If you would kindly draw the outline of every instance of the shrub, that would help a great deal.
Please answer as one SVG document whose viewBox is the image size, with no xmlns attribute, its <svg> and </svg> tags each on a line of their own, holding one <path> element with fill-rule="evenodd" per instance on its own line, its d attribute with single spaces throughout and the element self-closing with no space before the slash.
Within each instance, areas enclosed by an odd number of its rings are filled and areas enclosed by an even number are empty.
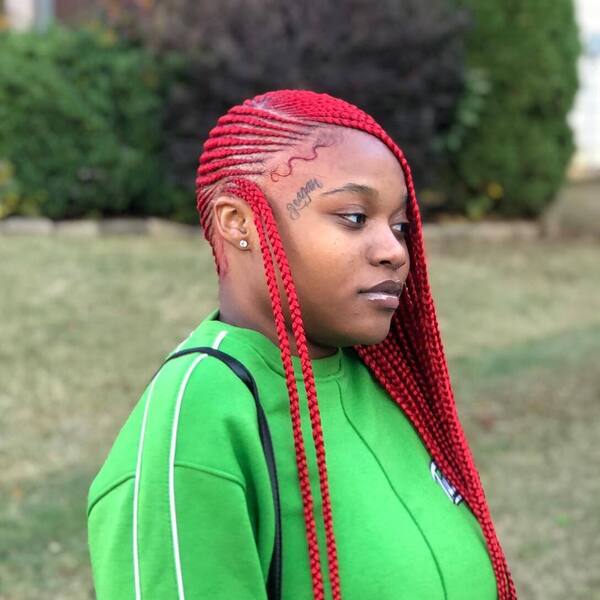
<svg viewBox="0 0 600 600">
<path fill-rule="evenodd" d="M 178 182 L 191 191 L 202 142 L 219 116 L 231 106 L 258 93 L 277 88 L 307 88 L 341 97 L 362 107 L 377 118 L 404 150 L 419 186 L 432 183 L 435 173 L 434 162 L 439 159 L 434 146 L 434 137 L 450 126 L 456 103 L 463 89 L 463 36 L 468 24 L 466 11 L 456 10 L 449 0 L 346 0 L 340 3 L 334 0 L 282 2 L 278 0 L 222 0 L 218 2 L 198 2 L 194 0 L 163 0 L 145 11 L 141 2 L 133 2 L 130 12 L 117 11 L 116 21 L 128 35 L 139 36 L 154 49 L 182 51 L 187 61 L 184 77 L 171 89 L 167 123 L 170 157 Z"/>
<path fill-rule="evenodd" d="M 69 30 L 57 27 L 45 34 L 0 32 L 0 159 L 10 162 L 14 168 L 13 176 L 18 185 L 21 201 L 16 202 L 13 194 L 10 207 L 6 203 L 6 196 L 0 198 L 4 212 L 35 212 L 53 218 L 144 213 L 167 214 L 172 208 L 166 194 L 160 153 L 162 148 L 161 120 L 162 102 L 161 96 L 162 72 L 148 51 L 125 46 L 110 31 L 102 29 Z"/>
<path fill-rule="evenodd" d="M 474 25 L 468 37 L 468 64 L 478 74 L 479 84 L 467 91 L 472 105 L 455 119 L 460 134 L 451 153 L 447 177 L 448 209 L 475 217 L 491 214 L 502 216 L 536 216 L 551 201 L 562 182 L 574 145 L 567 118 L 577 87 L 576 61 L 580 50 L 572 0 L 521 0 L 517 2 L 466 0 L 458 0 L 463 7 L 468 7 L 473 13 Z M 467 114 L 467 123 L 460 121 Z"/>
</svg>

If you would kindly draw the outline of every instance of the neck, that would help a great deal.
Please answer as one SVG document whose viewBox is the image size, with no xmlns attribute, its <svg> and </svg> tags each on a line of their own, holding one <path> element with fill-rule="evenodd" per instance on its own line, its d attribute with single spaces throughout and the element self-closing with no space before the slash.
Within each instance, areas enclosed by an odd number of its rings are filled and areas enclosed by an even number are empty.
<svg viewBox="0 0 600 600">
<path fill-rule="evenodd" d="M 219 320 L 234 326 L 250 329 L 261 333 L 279 347 L 279 340 L 273 316 L 271 312 L 257 312 L 255 307 L 254 310 L 244 309 L 243 302 L 237 302 L 233 300 L 232 296 L 219 288 Z M 337 352 L 337 348 L 312 343 L 307 334 L 307 348 L 310 359 L 317 359 L 331 356 Z M 286 318 L 286 331 L 292 356 L 299 356 L 292 329 Z"/>
</svg>

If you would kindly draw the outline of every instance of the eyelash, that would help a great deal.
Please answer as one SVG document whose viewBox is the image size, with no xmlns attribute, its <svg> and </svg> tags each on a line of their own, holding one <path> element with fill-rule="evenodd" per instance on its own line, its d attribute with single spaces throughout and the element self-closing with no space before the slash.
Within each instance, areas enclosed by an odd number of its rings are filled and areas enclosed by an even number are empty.
<svg viewBox="0 0 600 600">
<path fill-rule="evenodd" d="M 396 233 L 405 234 L 409 233 L 410 229 L 410 223 L 408 222 L 397 223 L 396 226 L 399 225 L 403 228 L 399 231 L 396 231 Z M 347 213 L 339 215 L 348 220 L 346 217 L 354 216 L 358 216 L 363 217 L 366 219 L 366 215 L 363 213 L 356 212 L 354 213 Z M 355 225 L 360 225 L 363 223 L 359 223 L 351 222 Z"/>
</svg>

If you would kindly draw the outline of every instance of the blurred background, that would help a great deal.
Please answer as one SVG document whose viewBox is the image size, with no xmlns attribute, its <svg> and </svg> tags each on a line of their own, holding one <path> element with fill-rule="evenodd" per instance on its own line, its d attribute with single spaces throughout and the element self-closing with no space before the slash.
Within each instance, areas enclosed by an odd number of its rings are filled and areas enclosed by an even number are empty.
<svg viewBox="0 0 600 600">
<path fill-rule="evenodd" d="M 216 306 L 217 292 L 212 257 L 199 229 L 193 190 L 197 159 L 209 129 L 229 107 L 270 88 L 306 88 L 342 97 L 372 113 L 404 151 L 413 170 L 425 234 L 432 287 L 459 412 L 470 440 L 496 524 L 522 600 L 600 600 L 600 11 L 598 0 L 293 0 L 129 0 L 0 0 L 0 600 L 94 598 L 86 542 L 86 494 L 118 431 L 161 360 Z"/>
</svg>

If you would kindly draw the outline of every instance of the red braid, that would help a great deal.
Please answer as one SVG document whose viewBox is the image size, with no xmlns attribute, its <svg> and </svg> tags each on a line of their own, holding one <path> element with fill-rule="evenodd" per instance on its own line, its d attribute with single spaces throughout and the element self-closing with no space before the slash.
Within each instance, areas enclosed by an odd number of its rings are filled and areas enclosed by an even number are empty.
<svg viewBox="0 0 600 600">
<path fill-rule="evenodd" d="M 302 90 L 279 90 L 258 96 L 230 109 L 211 131 L 201 154 L 197 180 L 197 206 L 204 235 L 211 245 L 218 273 L 225 267 L 218 239 L 213 239 L 212 202 L 218 192 L 231 193 L 245 200 L 252 210 L 258 234 L 290 400 L 290 409 L 299 481 L 303 505 L 314 599 L 322 600 L 325 595 L 309 474 L 302 432 L 298 393 L 275 269 L 275 261 L 282 280 L 291 317 L 292 329 L 301 364 L 319 473 L 323 523 L 325 527 L 329 578 L 333 600 L 342 599 L 327 474 L 326 457 L 315 385 L 296 289 L 272 210 L 255 178 L 265 173 L 264 163 L 272 154 L 294 148 L 318 129 L 331 125 L 358 129 L 377 137 L 393 152 L 402 167 L 408 191 L 407 212 L 412 231 L 407 240 L 411 268 L 387 337 L 380 344 L 355 346 L 358 355 L 410 420 L 435 462 L 464 499 L 481 525 L 496 577 L 499 600 L 516 600 L 516 592 L 505 557 L 497 537 L 476 467 L 458 417 L 428 278 L 421 221 L 410 168 L 402 152 L 375 120 L 356 106 L 328 95 Z"/>
</svg>

